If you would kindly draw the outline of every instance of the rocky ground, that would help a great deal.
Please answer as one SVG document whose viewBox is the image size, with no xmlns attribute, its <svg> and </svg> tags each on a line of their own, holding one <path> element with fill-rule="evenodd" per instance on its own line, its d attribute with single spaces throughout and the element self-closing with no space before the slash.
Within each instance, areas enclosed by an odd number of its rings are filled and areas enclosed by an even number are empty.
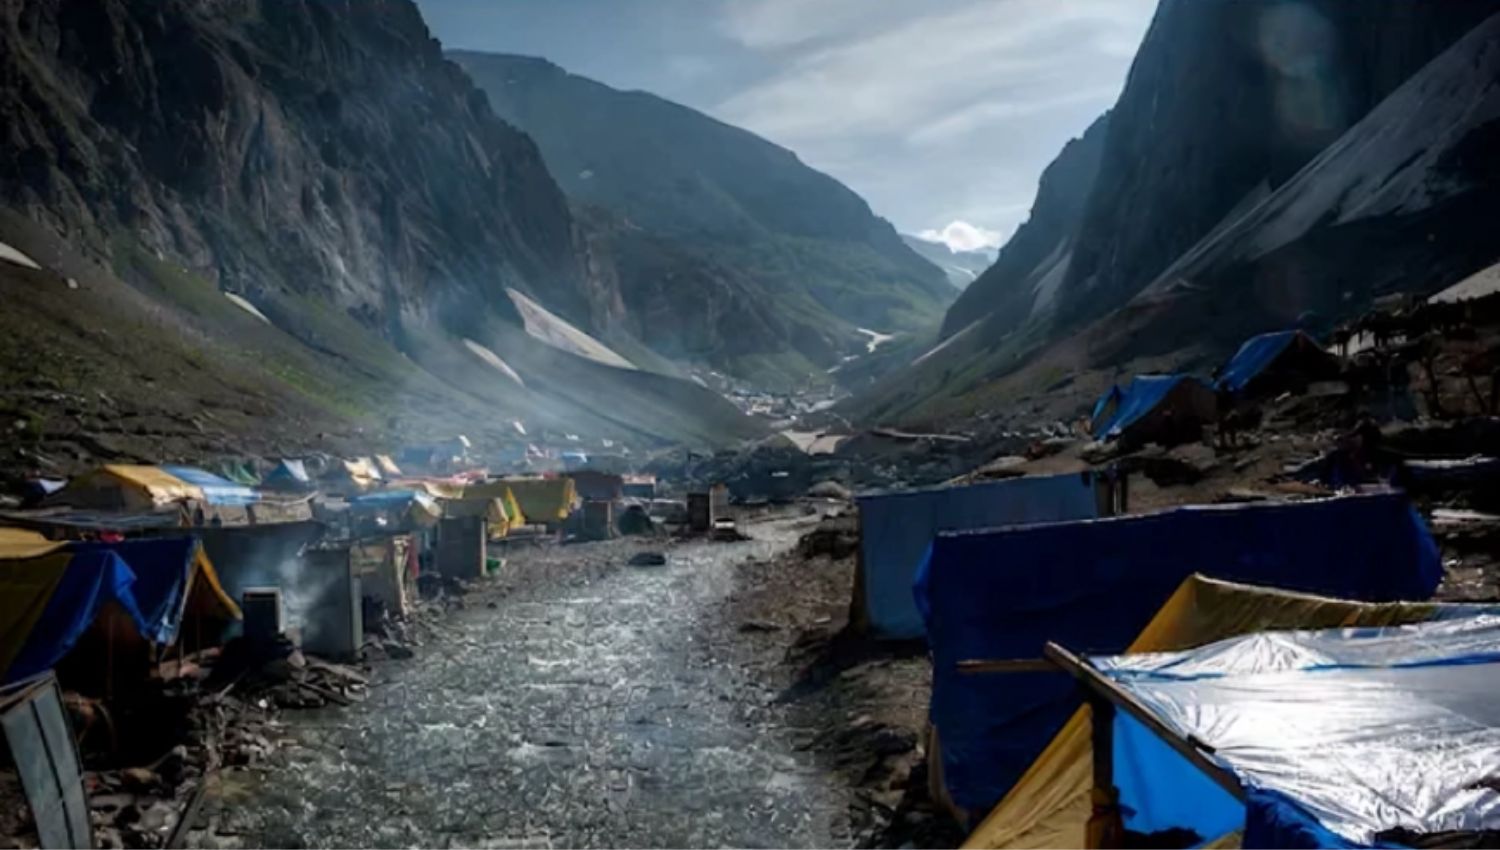
<svg viewBox="0 0 1500 850">
<path fill-rule="evenodd" d="M 282 714 L 264 731 L 275 752 L 267 759 L 216 775 L 187 842 L 199 846 L 561 845 L 566 846 L 844 846 L 879 843 L 904 794 L 926 701 L 926 661 L 919 656 L 854 657 L 836 639 L 849 600 L 852 560 L 798 554 L 798 541 L 818 523 L 824 505 L 744 523 L 750 539 L 733 543 L 636 539 L 512 550 L 498 581 L 475 587 L 410 660 L 375 661 L 366 699 L 347 707 Z M 631 566 L 643 553 L 665 553 L 664 566 Z"/>
</svg>

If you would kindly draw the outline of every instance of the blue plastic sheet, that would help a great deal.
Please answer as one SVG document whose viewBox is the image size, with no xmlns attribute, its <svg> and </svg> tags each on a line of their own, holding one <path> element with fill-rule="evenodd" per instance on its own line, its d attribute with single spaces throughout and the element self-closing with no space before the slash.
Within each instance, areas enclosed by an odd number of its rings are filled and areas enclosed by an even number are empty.
<svg viewBox="0 0 1500 850">
<path fill-rule="evenodd" d="M 1216 387 L 1232 392 L 1240 392 L 1269 366 L 1297 339 L 1299 332 L 1292 330 L 1262 334 L 1247 340 L 1220 373 Z"/>
<path fill-rule="evenodd" d="M 1253 792 L 1245 809 L 1245 847 L 1370 846 L 1387 839 L 1380 834 L 1397 827 L 1423 834 L 1500 830 L 1500 794 L 1492 785 L 1500 770 L 1500 703 L 1493 696 L 1500 684 L 1500 615 L 1486 613 L 1397 627 L 1265 633 L 1237 637 L 1185 652 L 1143 654 L 1091 659 L 1091 663 L 1177 734 L 1203 743 L 1205 753 Z M 1123 755 L 1148 762 L 1125 766 L 1126 776 L 1155 772 L 1160 753 L 1148 750 Z M 1147 815 L 1151 823 L 1180 825 L 1194 814 L 1164 807 Z M 1174 789 L 1164 786 L 1147 804 L 1169 802 Z"/>
<path fill-rule="evenodd" d="M 1097 439 L 1112 439 L 1118 437 L 1129 427 L 1147 415 L 1183 381 L 1201 383 L 1197 378 L 1183 375 L 1148 376 L 1135 376 L 1123 391 L 1114 386 L 1096 403 L 1093 433 Z M 1119 400 L 1113 410 L 1102 417 L 1111 398 Z"/>
<path fill-rule="evenodd" d="M 913 599 L 913 582 L 934 535 L 941 530 L 960 530 L 1097 517 L 1097 502 L 1092 476 L 1086 473 L 1020 478 L 956 487 L 932 488 L 862 496 L 858 501 L 860 507 L 864 613 L 874 636 L 889 639 L 919 638 L 924 632 L 923 619 Z"/>
<path fill-rule="evenodd" d="M 1050 639 L 1082 653 L 1123 651 L 1186 576 L 1198 571 L 1213 577 L 1370 601 L 1429 598 L 1442 576 L 1437 549 L 1421 520 L 1399 494 L 1383 493 L 1292 504 L 1264 504 L 1187 507 L 1148 515 L 1042 525 L 995 531 L 938 534 L 916 588 L 931 613 L 927 626 L 934 664 L 931 716 L 939 731 L 947 789 L 957 805 L 973 811 L 987 811 L 1015 782 L 1080 703 L 1068 676 L 1051 673 L 972 675 L 958 672 L 959 661 L 985 659 L 1037 659 Z"/>
<path fill-rule="evenodd" d="M 111 551 L 125 561 L 134 577 L 131 591 L 144 625 L 140 633 L 152 642 L 165 645 L 175 642 L 187 601 L 189 585 L 199 544 L 193 537 L 130 540 L 118 543 L 93 543 L 73 544 L 73 550 L 80 552 Z"/>
<path fill-rule="evenodd" d="M 49 670 L 71 650 L 97 616 L 102 605 L 110 600 L 118 603 L 144 633 L 149 626 L 133 596 L 132 587 L 135 577 L 125 561 L 107 549 L 74 551 L 61 580 L 19 654 L 5 672 L 4 682 L 14 681 Z"/>
<path fill-rule="evenodd" d="M 254 504 L 259 501 L 259 496 L 254 489 L 231 481 L 198 468 L 174 465 L 170 466 L 165 465 L 160 467 L 164 471 L 181 480 L 197 487 L 203 492 L 205 501 L 210 505 L 229 506 L 238 506 Z"/>
</svg>

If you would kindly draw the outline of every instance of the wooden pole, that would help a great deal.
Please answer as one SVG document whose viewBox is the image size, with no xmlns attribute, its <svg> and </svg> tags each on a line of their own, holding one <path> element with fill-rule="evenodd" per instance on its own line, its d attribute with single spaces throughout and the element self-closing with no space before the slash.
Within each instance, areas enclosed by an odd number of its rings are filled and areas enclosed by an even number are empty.
<svg viewBox="0 0 1500 850">
<path fill-rule="evenodd" d="M 1114 709 L 1123 710 L 1141 723 L 1234 797 L 1243 802 L 1247 794 L 1235 775 L 1210 759 L 1207 754 L 1214 752 L 1209 745 L 1190 737 L 1185 737 L 1169 727 L 1146 706 L 1091 665 L 1068 650 L 1050 641 L 1044 649 L 1046 657 L 1075 678 L 1087 689 L 1090 704 L 1094 705 L 1096 701 L 1108 703 L 1112 718 Z M 1099 724 L 1097 713 L 1095 718 L 1096 734 Z M 1101 753 L 1096 749 L 1095 755 L 1096 761 Z"/>
</svg>

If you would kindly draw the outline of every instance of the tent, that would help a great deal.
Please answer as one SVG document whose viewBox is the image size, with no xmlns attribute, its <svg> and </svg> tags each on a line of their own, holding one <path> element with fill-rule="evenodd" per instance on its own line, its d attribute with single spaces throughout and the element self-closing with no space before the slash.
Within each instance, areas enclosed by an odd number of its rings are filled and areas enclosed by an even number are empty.
<svg viewBox="0 0 1500 850">
<path fill-rule="evenodd" d="M 46 499 L 45 504 L 108 510 L 149 511 L 189 502 L 197 502 L 212 506 L 243 506 L 252 504 L 259 499 L 255 490 L 193 467 L 174 466 L 107 465 L 74 478 L 65 487 Z"/>
<path fill-rule="evenodd" d="M 280 490 L 308 490 L 313 489 L 314 485 L 306 470 L 304 461 L 296 459 L 282 459 L 266 476 L 263 483 L 266 488 Z"/>
<path fill-rule="evenodd" d="M 502 484 L 510 490 L 526 520 L 533 523 L 549 523 L 565 520 L 572 512 L 577 502 L 577 496 L 573 480 L 567 477 L 549 478 L 507 478 L 496 481 L 480 482 L 465 489 L 465 498 L 477 497 L 483 498 L 485 493 L 493 493 L 495 484 Z"/>
<path fill-rule="evenodd" d="M 472 483 L 463 487 L 458 499 L 466 501 L 477 500 L 484 502 L 499 501 L 503 508 L 510 527 L 515 528 L 527 523 L 528 519 L 509 483 L 505 480 L 497 479 Z"/>
<path fill-rule="evenodd" d="M 361 458 L 338 460 L 322 477 L 323 481 L 335 487 L 352 492 L 361 492 L 371 490 L 381 485 L 384 479 L 376 462 L 367 456 Z"/>
<path fill-rule="evenodd" d="M 376 465 L 383 475 L 387 477 L 399 477 L 403 474 L 401 470 L 389 455 L 382 455 L 376 454 L 374 460 Z"/>
<path fill-rule="evenodd" d="M 1103 441 L 1119 439 L 1128 444 L 1137 445 L 1151 442 L 1174 443 L 1197 438 L 1203 425 L 1217 420 L 1217 397 L 1213 389 L 1197 378 L 1184 375 L 1135 376 L 1125 389 L 1113 385 L 1096 403 L 1091 416 L 1091 430 L 1096 439 Z"/>
<path fill-rule="evenodd" d="M 1254 632 L 1183 651 L 1080 658 L 1054 647 L 1051 652 L 1090 692 L 1092 736 L 1110 745 L 1111 758 L 1096 767 L 1108 787 L 1094 797 L 1106 803 L 1090 829 L 1095 840 L 1123 835 L 1122 828 L 1149 834 L 1182 829 L 1208 841 L 1239 831 L 1244 847 L 1474 846 L 1475 834 L 1500 830 L 1500 794 L 1493 783 L 1500 766 L 1500 703 L 1492 697 L 1500 680 L 1500 608 L 1461 615 L 1385 627 Z"/>
<path fill-rule="evenodd" d="M 1179 651 L 1238 635 L 1275 630 L 1387 626 L 1461 614 L 1474 606 L 1421 603 L 1366 603 L 1238 584 L 1195 575 L 1187 578 L 1128 647 L 1129 654 Z M 1078 709 L 1006 796 L 969 837 L 965 848 L 1002 848 L 1083 847 L 1088 845 L 1087 828 L 1092 806 L 1090 712 L 1088 706 Z"/>
<path fill-rule="evenodd" d="M 395 489 L 378 491 L 349 499 L 350 511 L 357 516 L 384 516 L 398 527 L 409 529 L 434 527 L 443 516 L 443 509 L 439 502 L 424 490 L 414 489 Z"/>
<path fill-rule="evenodd" d="M 1216 388 L 1236 395 L 1265 395 L 1303 386 L 1313 381 L 1336 378 L 1339 373 L 1339 359 L 1325 350 L 1303 331 L 1291 330 L 1258 335 L 1246 341 L 1232 358 L 1217 374 Z"/>
<path fill-rule="evenodd" d="M 242 614 L 236 602 L 227 595 L 211 562 L 198 539 L 191 537 L 133 539 L 115 543 L 70 543 L 71 551 L 82 553 L 107 550 L 121 556 L 134 576 L 132 593 L 148 628 L 141 635 L 156 644 L 169 645 L 175 642 L 185 614 L 190 612 L 223 620 L 240 620 Z"/>
<path fill-rule="evenodd" d="M 939 754 L 940 797 L 960 811 L 983 813 L 1001 799 L 1066 721 L 1079 702 L 1069 681 L 1040 660 L 1048 640 L 1089 652 L 1117 652 L 1125 648 L 1188 575 L 1199 571 L 1215 577 L 1372 601 L 1428 598 L 1442 577 L 1437 548 L 1422 521 L 1399 493 L 1378 493 L 1304 502 L 1193 506 L 1144 515 L 1038 525 L 991 531 L 939 533 L 920 570 L 917 582 L 918 607 L 925 615 L 934 668 L 930 713 Z M 978 674 L 985 669 L 1015 670 L 1004 675 Z"/>
<path fill-rule="evenodd" d="M 858 629 L 886 639 L 920 638 L 925 629 L 913 599 L 912 587 L 918 568 L 935 534 L 941 530 L 959 530 L 1041 522 L 1095 518 L 1098 514 L 1095 481 L 1091 473 L 1018 478 L 963 486 L 927 488 L 858 496 L 860 523 L 860 548 L 850 620 Z"/>
</svg>

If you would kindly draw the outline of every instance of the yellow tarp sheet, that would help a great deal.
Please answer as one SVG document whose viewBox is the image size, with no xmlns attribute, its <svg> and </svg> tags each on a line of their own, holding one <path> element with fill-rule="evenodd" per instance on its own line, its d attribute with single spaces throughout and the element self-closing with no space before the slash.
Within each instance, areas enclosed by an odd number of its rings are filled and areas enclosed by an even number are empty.
<svg viewBox="0 0 1500 850">
<path fill-rule="evenodd" d="M 50 541 L 41 534 L 30 530 L 7 528 L 0 528 L 0 560 L 36 558 L 52 553 L 64 547 L 66 543 Z"/>
<path fill-rule="evenodd" d="M 435 479 L 407 479 L 394 482 L 392 486 L 403 487 L 422 491 L 436 498 L 446 500 L 458 500 L 464 498 L 465 485 L 457 482 Z"/>
<path fill-rule="evenodd" d="M 369 458 L 362 457 L 342 461 L 343 466 L 352 481 L 362 489 L 369 489 L 375 487 L 384 480 L 376 463 Z"/>
<path fill-rule="evenodd" d="M 465 487 L 464 499 L 480 499 L 493 498 L 502 499 L 512 528 L 529 522 L 543 523 L 566 519 L 576 500 L 575 486 L 571 478 L 537 479 L 510 478 L 478 482 Z"/>
<path fill-rule="evenodd" d="M 1249 633 L 1272 630 L 1386 626 L 1423 621 L 1431 616 L 1436 607 L 1429 603 L 1362 603 L 1267 589 L 1194 576 L 1184 582 L 1126 651 L 1131 653 L 1178 651 Z M 1091 813 L 1092 767 L 1090 711 L 1085 707 L 1076 712 L 1019 781 L 965 842 L 964 848 L 1022 848 L 1087 847 L 1087 825 Z"/>
<path fill-rule="evenodd" d="M 7 671 L 25 645 L 63 576 L 73 554 L 64 551 L 31 558 L 0 559 L 0 673 Z"/>
<path fill-rule="evenodd" d="M 386 455 L 376 455 L 374 459 L 380 471 L 388 477 L 398 477 L 402 475 L 401 471 L 390 456 Z"/>
<path fill-rule="evenodd" d="M 200 579 L 205 582 L 210 592 L 211 596 L 223 613 L 235 620 L 243 620 L 243 614 L 239 606 L 226 592 L 209 557 L 200 544 L 194 560 L 194 573 L 190 579 L 186 596 L 192 600 L 192 590 L 195 582 Z"/>
</svg>

